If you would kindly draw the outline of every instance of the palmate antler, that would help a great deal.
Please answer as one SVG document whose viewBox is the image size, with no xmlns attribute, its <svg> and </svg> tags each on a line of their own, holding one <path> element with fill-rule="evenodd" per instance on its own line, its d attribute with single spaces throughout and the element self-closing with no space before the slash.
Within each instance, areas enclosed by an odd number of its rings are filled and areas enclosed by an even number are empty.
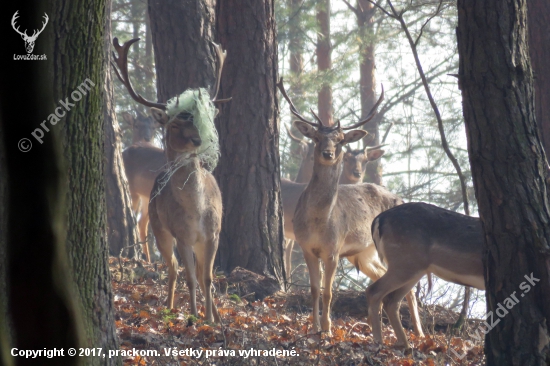
<svg viewBox="0 0 550 366">
<path fill-rule="evenodd" d="M 135 92 L 131 84 L 128 73 L 128 54 L 130 46 L 140 40 L 140 38 L 136 38 L 126 42 L 121 46 L 119 43 L 118 38 L 113 38 L 113 45 L 118 55 L 118 58 L 113 51 L 113 59 L 112 64 L 116 74 L 119 79 L 127 89 L 131 97 L 137 102 L 148 107 L 153 107 L 165 110 L 167 104 L 148 101 L 140 95 Z"/>
<path fill-rule="evenodd" d="M 317 116 L 315 116 L 318 122 L 313 122 L 309 120 L 308 120 L 299 113 L 289 96 L 288 96 L 284 87 L 283 80 L 283 78 L 280 78 L 279 82 L 275 85 L 278 87 L 286 101 L 289 103 L 290 107 L 291 113 L 301 121 L 309 124 L 313 126 L 318 128 L 323 126 L 321 121 L 320 120 Z"/>
<path fill-rule="evenodd" d="M 212 42 L 217 56 L 217 75 L 216 79 L 215 86 L 210 92 L 210 95 L 213 103 L 218 104 L 229 102 L 232 98 L 221 99 L 217 99 L 217 95 L 219 91 L 219 87 L 220 85 L 222 72 L 227 52 L 223 51 L 221 45 Z"/>
<path fill-rule="evenodd" d="M 298 111 L 290 98 L 287 94 L 283 84 L 283 78 L 281 78 L 277 84 L 276 84 L 283 96 L 290 106 L 291 113 L 295 116 L 301 121 L 309 124 L 316 128 L 325 127 L 321 120 L 315 113 L 311 108 L 310 111 L 316 120 L 315 122 L 305 119 Z M 340 121 L 338 118 L 336 125 L 330 129 L 334 130 L 340 129 L 345 130 L 349 130 L 354 129 L 363 125 L 370 121 L 374 116 L 378 107 L 384 98 L 384 92 L 383 85 L 381 85 L 381 94 L 377 102 L 371 109 L 369 113 L 366 118 L 350 126 L 342 127 L 340 125 Z"/>
<path fill-rule="evenodd" d="M 128 54 L 130 46 L 140 40 L 140 38 L 136 38 L 126 42 L 121 46 L 119 43 L 118 38 L 113 38 L 113 45 L 118 55 L 118 58 L 113 51 L 113 58 L 114 62 L 111 62 L 117 76 L 126 88 L 133 99 L 139 103 L 148 107 L 153 107 L 165 110 L 168 105 L 165 103 L 151 102 L 135 92 L 131 84 L 128 72 Z M 217 58 L 217 76 L 214 88 L 209 92 L 213 103 L 218 104 L 227 102 L 231 100 L 231 98 L 223 99 L 216 99 L 219 89 L 220 81 L 226 54 L 222 49 L 220 45 L 213 43 Z"/>
<path fill-rule="evenodd" d="M 370 121 L 375 115 L 378 107 L 383 100 L 384 98 L 384 89 L 382 83 L 381 85 L 381 93 L 379 98 L 375 105 L 372 107 L 369 113 L 366 118 L 350 126 L 343 127 L 342 130 L 349 130 L 354 129 L 363 125 Z M 338 127 L 339 125 L 339 120 L 338 122 Z"/>
</svg>

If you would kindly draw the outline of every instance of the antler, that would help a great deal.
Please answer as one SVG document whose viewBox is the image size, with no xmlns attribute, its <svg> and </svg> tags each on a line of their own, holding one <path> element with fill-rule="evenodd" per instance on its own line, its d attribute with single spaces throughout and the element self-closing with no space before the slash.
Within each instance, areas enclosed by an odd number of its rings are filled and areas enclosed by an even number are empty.
<svg viewBox="0 0 550 366">
<path fill-rule="evenodd" d="M 376 150 L 385 146 L 387 146 L 387 144 L 381 144 L 379 145 L 367 147 L 366 146 L 365 151 L 367 151 Z"/>
<path fill-rule="evenodd" d="M 19 31 L 19 27 L 16 28 L 16 20 L 19 16 L 18 15 L 18 9 L 15 14 L 13 16 L 11 22 L 11 24 L 13 28 L 17 33 L 26 38 L 28 38 L 28 34 L 27 36 L 26 31 L 24 32 Z"/>
<path fill-rule="evenodd" d="M 376 113 L 377 108 L 383 100 L 384 98 L 384 89 L 382 83 L 381 85 L 381 94 L 378 100 L 374 106 L 371 109 L 369 113 L 366 118 L 360 121 L 353 125 L 342 128 L 342 130 L 349 130 L 354 129 L 363 125 L 370 121 L 374 116 Z"/>
<path fill-rule="evenodd" d="M 294 141 L 298 143 L 300 143 L 304 142 L 303 139 L 301 139 L 293 135 L 287 125 L 286 124 L 284 125 L 290 138 Z"/>
<path fill-rule="evenodd" d="M 276 85 L 278 87 L 286 101 L 289 103 L 290 107 L 291 113 L 295 116 L 301 121 L 309 124 L 317 128 L 322 127 L 322 125 L 318 123 L 310 121 L 306 119 L 298 112 L 292 101 L 288 96 L 285 90 L 283 83 L 283 79 L 282 77 Z"/>
<path fill-rule="evenodd" d="M 221 45 L 211 42 L 214 47 L 217 57 L 217 75 L 216 79 L 215 88 L 210 91 L 212 102 L 218 104 L 228 102 L 233 98 L 220 99 L 216 99 L 218 94 L 220 85 L 222 72 L 227 52 L 222 49 Z"/>
<path fill-rule="evenodd" d="M 128 73 L 128 52 L 131 45 L 140 40 L 140 38 L 136 38 L 126 42 L 121 47 L 117 37 L 113 38 L 113 45 L 119 57 L 117 57 L 113 51 L 113 56 L 114 62 L 111 62 L 117 76 L 124 85 L 133 99 L 139 103 L 148 107 L 154 107 L 162 109 L 166 109 L 166 103 L 156 103 L 147 100 L 135 92 L 131 84 Z M 118 68 L 115 66 L 115 62 Z"/>
<path fill-rule="evenodd" d="M 35 30 L 30 38 L 32 39 L 36 39 L 42 32 L 45 28 L 48 22 L 49 18 L 45 12 L 45 15 L 43 17 L 45 18 L 45 22 L 43 22 L 43 26 L 41 30 L 39 31 Z"/>
</svg>

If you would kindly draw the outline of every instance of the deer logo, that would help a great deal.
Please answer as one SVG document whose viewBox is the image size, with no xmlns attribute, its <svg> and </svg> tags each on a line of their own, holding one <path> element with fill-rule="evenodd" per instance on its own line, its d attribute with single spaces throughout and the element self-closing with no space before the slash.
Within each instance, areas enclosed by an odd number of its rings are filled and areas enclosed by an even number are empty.
<svg viewBox="0 0 550 366">
<path fill-rule="evenodd" d="M 16 13 L 13 15 L 11 23 L 13 28 L 17 33 L 21 35 L 25 43 L 25 47 L 28 54 L 32 53 L 34 48 L 35 42 L 37 38 L 45 28 L 47 24 L 49 19 L 46 12 L 44 16 L 45 20 L 41 30 L 34 30 L 32 36 L 27 36 L 26 30 L 23 32 L 19 31 L 19 26 L 16 27 L 16 20 L 19 16 L 17 10 Z"/>
</svg>

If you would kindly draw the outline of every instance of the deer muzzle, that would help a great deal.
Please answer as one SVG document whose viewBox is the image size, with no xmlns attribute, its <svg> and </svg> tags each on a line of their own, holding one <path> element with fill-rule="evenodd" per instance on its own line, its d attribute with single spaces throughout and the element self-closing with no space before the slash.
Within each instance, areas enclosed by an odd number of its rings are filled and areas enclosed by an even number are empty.
<svg viewBox="0 0 550 366">
<path fill-rule="evenodd" d="M 335 153 L 334 155 L 334 151 L 330 150 L 324 150 L 322 153 L 323 157 L 327 160 L 331 160 L 334 159 Z"/>
</svg>

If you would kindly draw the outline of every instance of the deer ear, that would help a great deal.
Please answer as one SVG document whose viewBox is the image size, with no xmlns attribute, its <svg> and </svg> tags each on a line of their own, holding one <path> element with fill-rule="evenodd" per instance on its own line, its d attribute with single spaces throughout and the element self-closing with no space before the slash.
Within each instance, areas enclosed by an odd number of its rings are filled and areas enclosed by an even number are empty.
<svg viewBox="0 0 550 366">
<path fill-rule="evenodd" d="M 367 157 L 368 161 L 374 161 L 380 158 L 386 152 L 383 150 L 378 149 L 376 150 L 372 150 L 367 152 Z"/>
<path fill-rule="evenodd" d="M 131 114 L 127 112 L 123 112 L 122 115 L 125 122 L 129 125 L 133 127 L 134 122 L 134 118 Z"/>
<path fill-rule="evenodd" d="M 316 132 L 315 128 L 307 123 L 300 121 L 294 121 L 293 123 L 296 128 L 306 137 L 307 137 L 314 140 Z"/>
<path fill-rule="evenodd" d="M 367 131 L 361 130 L 353 130 L 349 132 L 348 132 L 344 135 L 344 139 L 341 144 L 346 144 L 358 141 L 362 139 L 363 137 L 367 135 Z"/>
<path fill-rule="evenodd" d="M 153 116 L 154 120 L 158 122 L 159 124 L 164 125 L 168 122 L 169 118 L 167 114 L 162 110 L 154 107 L 151 107 L 150 110 L 151 115 Z"/>
</svg>

